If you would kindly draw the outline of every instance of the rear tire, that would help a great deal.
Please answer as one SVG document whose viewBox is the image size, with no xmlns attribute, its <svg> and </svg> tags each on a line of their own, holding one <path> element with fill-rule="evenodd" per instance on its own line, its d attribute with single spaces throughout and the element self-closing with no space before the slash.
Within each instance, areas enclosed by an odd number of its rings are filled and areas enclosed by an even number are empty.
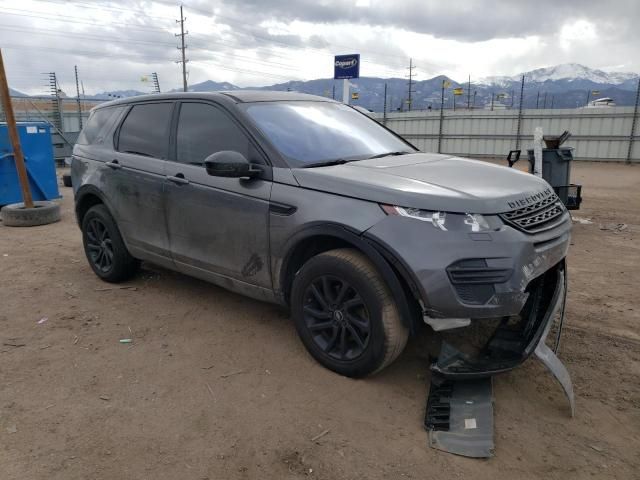
<svg viewBox="0 0 640 480">
<path fill-rule="evenodd" d="M 319 254 L 307 261 L 295 276 L 291 296 L 291 309 L 298 334 L 310 354 L 323 366 L 342 375 L 358 378 L 378 372 L 393 362 L 403 350 L 408 338 L 408 330 L 401 320 L 398 309 L 386 284 L 370 260 L 355 249 L 336 249 Z"/>
<path fill-rule="evenodd" d="M 99 204 L 90 208 L 82 219 L 82 229 L 84 250 L 90 265 L 96 275 L 105 281 L 115 283 L 129 279 L 138 271 L 140 262 L 129 254 L 114 220 L 105 205 Z"/>
</svg>

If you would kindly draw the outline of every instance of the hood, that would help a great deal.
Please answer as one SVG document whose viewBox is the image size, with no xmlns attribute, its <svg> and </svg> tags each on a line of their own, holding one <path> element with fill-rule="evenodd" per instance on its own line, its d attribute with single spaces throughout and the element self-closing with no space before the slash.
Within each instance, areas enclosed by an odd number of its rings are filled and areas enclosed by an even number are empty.
<svg viewBox="0 0 640 480">
<path fill-rule="evenodd" d="M 302 187 L 391 205 L 449 212 L 491 214 L 509 211 L 547 196 L 552 190 L 548 183 L 538 177 L 515 169 L 475 160 L 430 153 L 417 153 L 355 162 L 334 166 L 292 169 L 294 176 Z"/>
</svg>

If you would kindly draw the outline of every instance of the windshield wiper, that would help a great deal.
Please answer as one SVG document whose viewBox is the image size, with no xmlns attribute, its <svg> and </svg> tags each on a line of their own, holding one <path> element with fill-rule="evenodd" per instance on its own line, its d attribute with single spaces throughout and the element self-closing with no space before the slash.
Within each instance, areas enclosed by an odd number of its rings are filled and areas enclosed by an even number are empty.
<svg viewBox="0 0 640 480">
<path fill-rule="evenodd" d="M 372 159 L 381 158 L 389 156 L 397 156 L 411 153 L 413 152 L 405 151 L 394 151 L 392 152 L 387 152 L 368 157 L 368 159 Z"/>
<path fill-rule="evenodd" d="M 340 158 L 342 159 L 337 159 L 319 162 L 309 164 L 304 166 L 304 168 L 308 168 L 321 167 L 328 166 L 341 165 L 355 160 L 348 160 L 344 159 Z"/>
</svg>

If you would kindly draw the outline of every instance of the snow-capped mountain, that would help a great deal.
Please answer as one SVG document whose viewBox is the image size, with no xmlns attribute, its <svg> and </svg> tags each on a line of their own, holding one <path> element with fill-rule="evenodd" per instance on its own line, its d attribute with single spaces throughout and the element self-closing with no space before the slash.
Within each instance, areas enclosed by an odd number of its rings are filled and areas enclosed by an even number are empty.
<svg viewBox="0 0 640 480">
<path fill-rule="evenodd" d="M 482 78 L 476 83 L 487 85 L 506 85 L 512 82 L 520 81 L 523 74 L 526 82 L 542 83 L 548 81 L 571 80 L 569 81 L 582 80 L 586 80 L 598 84 L 619 85 L 629 80 L 638 78 L 638 74 L 626 72 L 606 72 L 596 69 L 592 69 L 583 65 L 572 63 L 567 63 L 549 67 L 541 68 L 526 72 L 513 76 L 495 76 Z"/>
<path fill-rule="evenodd" d="M 584 106 L 589 99 L 611 97 L 618 106 L 634 105 L 640 75 L 633 73 L 607 72 L 572 63 L 537 69 L 512 76 L 493 76 L 480 79 L 472 79 L 470 91 L 466 81 L 459 82 L 443 76 L 438 76 L 428 79 L 417 79 L 413 85 L 412 109 L 440 108 L 442 80 L 446 80 L 449 85 L 445 92 L 445 108 L 452 108 L 455 98 L 459 109 L 468 105 L 477 108 L 491 104 L 492 99 L 509 108 L 518 106 L 521 77 L 525 75 L 525 86 L 523 100 L 524 108 L 574 108 Z M 405 78 L 362 77 L 351 81 L 352 91 L 360 94 L 356 104 L 380 112 L 386 106 L 388 112 L 407 109 L 407 82 Z M 284 91 L 291 90 L 323 96 L 341 98 L 341 83 L 330 78 L 303 81 L 295 81 L 253 88 Z M 189 90 L 201 92 L 234 90 L 240 88 L 232 83 L 208 81 L 189 85 Z M 132 90 L 120 90 L 101 93 L 87 98 L 105 100 L 149 93 Z M 452 89 L 457 87 L 463 88 L 463 95 L 456 97 L 452 94 Z M 384 93 L 386 84 L 387 88 L 386 103 Z"/>
</svg>

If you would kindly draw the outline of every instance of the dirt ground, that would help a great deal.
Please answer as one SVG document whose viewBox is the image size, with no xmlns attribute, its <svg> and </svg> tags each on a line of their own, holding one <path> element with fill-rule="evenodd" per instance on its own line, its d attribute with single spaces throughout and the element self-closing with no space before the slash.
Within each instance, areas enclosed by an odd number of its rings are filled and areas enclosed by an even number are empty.
<svg viewBox="0 0 640 480">
<path fill-rule="evenodd" d="M 640 166 L 575 163 L 573 180 L 584 185 L 584 203 L 577 216 L 588 223 L 575 223 L 569 262 L 570 286 L 567 326 L 560 355 L 572 375 L 577 397 L 577 416 L 571 419 L 560 387 L 536 360 L 494 379 L 496 456 L 488 460 L 472 460 L 430 449 L 422 425 L 429 377 L 422 339 L 413 339 L 399 360 L 379 375 L 362 381 L 343 378 L 318 366 L 303 349 L 285 310 L 241 297 L 200 281 L 148 265 L 125 289 L 113 290 L 93 275 L 82 253 L 80 233 L 74 222 L 71 189 L 62 187 L 63 222 L 36 228 L 0 228 L 0 479 L 194 479 L 299 478 L 335 479 L 422 478 L 527 479 L 640 478 Z M 133 338 L 132 344 L 119 343 L 123 338 Z"/>
</svg>

